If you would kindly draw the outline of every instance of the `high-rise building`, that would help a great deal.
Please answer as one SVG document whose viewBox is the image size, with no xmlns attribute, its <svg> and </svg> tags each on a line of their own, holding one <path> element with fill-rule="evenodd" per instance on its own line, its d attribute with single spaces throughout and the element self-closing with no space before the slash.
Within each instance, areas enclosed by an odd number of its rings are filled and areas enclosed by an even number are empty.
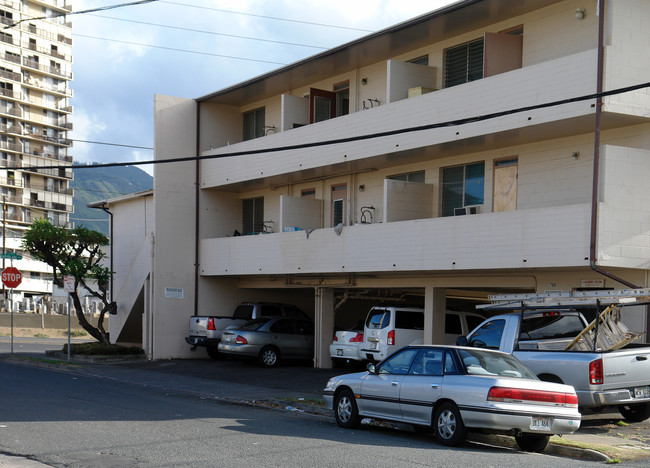
<svg viewBox="0 0 650 468">
<path fill-rule="evenodd" d="M 2 207 L 3 268 L 11 263 L 23 272 L 23 281 L 13 294 L 15 302 L 52 292 L 51 268 L 24 256 L 20 249 L 22 235 L 34 220 L 41 218 L 48 219 L 56 226 L 67 226 L 73 208 L 71 182 L 73 176 L 68 133 L 72 128 L 70 117 L 73 110 L 68 101 L 73 94 L 68 82 L 72 79 L 72 29 L 65 15 L 72 8 L 63 0 L 0 0 L 0 191 Z M 13 252 L 22 258 L 10 257 Z"/>
</svg>

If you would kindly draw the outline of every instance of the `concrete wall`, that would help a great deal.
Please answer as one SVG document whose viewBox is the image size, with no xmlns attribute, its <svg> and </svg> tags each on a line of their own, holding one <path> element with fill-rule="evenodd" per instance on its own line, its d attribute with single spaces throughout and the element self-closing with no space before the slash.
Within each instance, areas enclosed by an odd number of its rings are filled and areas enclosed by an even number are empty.
<svg viewBox="0 0 650 468">
<path fill-rule="evenodd" d="M 196 218 L 195 209 L 196 184 L 195 163 L 189 162 L 154 165 L 154 215 L 156 222 L 154 250 L 154 270 L 152 280 L 152 305 L 147 313 L 153 315 L 147 319 L 151 329 L 146 332 L 153 336 L 152 357 L 190 357 L 189 347 L 182 346 L 184 334 L 187 330 L 189 317 L 194 313 L 195 295 L 194 291 Z M 158 161 L 174 158 L 196 155 L 196 101 L 157 95 L 154 99 L 155 123 L 154 141 L 155 147 L 154 157 Z"/>
<path fill-rule="evenodd" d="M 650 270 L 650 186 L 648 182 L 648 164 L 650 160 L 650 151 L 616 146 L 604 146 L 601 152 L 602 166 L 599 195 L 601 203 L 599 224 L 598 259 L 607 265 Z"/>
</svg>

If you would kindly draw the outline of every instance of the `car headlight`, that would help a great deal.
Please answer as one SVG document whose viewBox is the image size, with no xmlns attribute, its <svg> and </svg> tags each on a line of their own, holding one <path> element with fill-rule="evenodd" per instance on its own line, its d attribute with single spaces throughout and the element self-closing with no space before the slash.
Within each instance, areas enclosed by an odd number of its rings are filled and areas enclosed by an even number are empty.
<svg viewBox="0 0 650 468">
<path fill-rule="evenodd" d="M 328 381 L 324 390 L 326 391 L 330 391 L 334 390 L 336 386 L 335 379 L 333 378 Z"/>
</svg>

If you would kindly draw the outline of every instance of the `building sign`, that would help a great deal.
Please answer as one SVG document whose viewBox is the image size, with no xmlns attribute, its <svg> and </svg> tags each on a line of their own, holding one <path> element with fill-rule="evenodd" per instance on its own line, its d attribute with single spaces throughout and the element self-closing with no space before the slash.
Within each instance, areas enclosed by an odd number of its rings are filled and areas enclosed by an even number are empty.
<svg viewBox="0 0 650 468">
<path fill-rule="evenodd" d="M 581 280 L 581 287 L 584 288 L 604 288 L 605 286 L 605 280 L 603 279 L 593 279 L 589 280 Z"/>
<path fill-rule="evenodd" d="M 165 291 L 165 295 L 164 293 L 165 298 L 169 298 L 182 299 L 184 298 L 184 289 L 182 288 L 174 288 L 166 287 L 164 291 Z"/>
</svg>

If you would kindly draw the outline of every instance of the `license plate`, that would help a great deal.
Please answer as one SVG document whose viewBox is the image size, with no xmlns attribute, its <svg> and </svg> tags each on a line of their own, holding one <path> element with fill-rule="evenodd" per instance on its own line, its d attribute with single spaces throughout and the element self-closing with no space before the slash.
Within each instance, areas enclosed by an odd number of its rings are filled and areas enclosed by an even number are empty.
<svg viewBox="0 0 650 468">
<path fill-rule="evenodd" d="M 634 389 L 635 398 L 650 398 L 650 386 L 645 386 L 647 387 L 638 387 Z"/>
<path fill-rule="evenodd" d="M 375 342 L 370 342 L 370 349 L 376 350 L 377 348 L 377 344 L 379 343 Z"/>
<path fill-rule="evenodd" d="M 341 349 L 337 349 L 336 352 L 337 356 L 342 356 L 343 354 L 343 350 Z"/>
<path fill-rule="evenodd" d="M 545 417 L 533 417 L 531 422 L 530 429 L 538 431 L 551 431 L 551 418 Z"/>
</svg>

